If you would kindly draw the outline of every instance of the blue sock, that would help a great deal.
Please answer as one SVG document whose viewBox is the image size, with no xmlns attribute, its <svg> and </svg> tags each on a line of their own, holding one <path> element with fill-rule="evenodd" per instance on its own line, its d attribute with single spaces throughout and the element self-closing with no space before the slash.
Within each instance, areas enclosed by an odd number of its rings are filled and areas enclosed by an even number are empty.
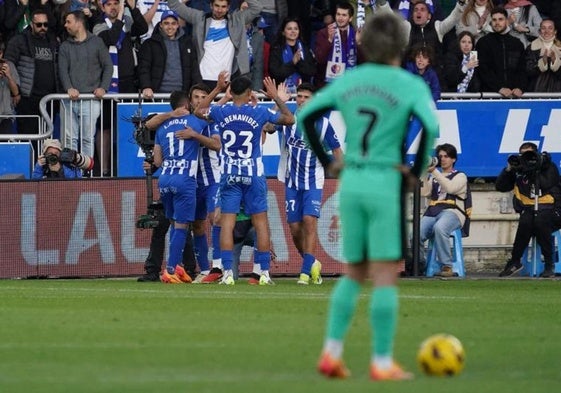
<svg viewBox="0 0 561 393">
<path fill-rule="evenodd" d="M 302 267 L 301 272 L 310 276 L 312 264 L 315 262 L 315 257 L 311 254 L 305 253 L 303 256 L 303 263 Z"/>
<path fill-rule="evenodd" d="M 222 249 L 221 254 L 222 263 L 224 270 L 230 270 L 232 269 L 233 259 L 233 251 L 231 250 L 223 250 Z"/>
<path fill-rule="evenodd" d="M 187 228 L 175 228 L 169 244 L 169 257 L 167 266 L 174 269 L 182 260 L 182 256 L 186 241 L 187 233 Z"/>
<path fill-rule="evenodd" d="M 220 235 L 221 227 L 219 226 L 213 225 L 212 228 L 212 257 L 213 259 L 217 259 L 221 258 L 220 239 Z"/>
<path fill-rule="evenodd" d="M 200 270 L 201 271 L 205 271 L 210 269 L 209 265 L 208 254 L 208 243 L 206 234 L 194 236 L 194 248 Z"/>
<path fill-rule="evenodd" d="M 255 250 L 254 255 L 254 262 L 260 265 L 262 271 L 264 270 L 268 271 L 270 267 L 270 251 L 261 251 Z"/>
<path fill-rule="evenodd" d="M 175 228 L 173 222 L 170 226 L 168 231 L 169 235 L 169 240 L 171 243 L 171 240 L 174 234 L 175 230 Z"/>
</svg>

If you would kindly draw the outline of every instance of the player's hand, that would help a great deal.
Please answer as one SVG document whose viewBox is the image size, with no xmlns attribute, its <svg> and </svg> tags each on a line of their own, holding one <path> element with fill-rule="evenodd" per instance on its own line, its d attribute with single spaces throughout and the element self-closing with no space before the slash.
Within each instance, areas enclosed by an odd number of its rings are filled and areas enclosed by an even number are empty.
<svg viewBox="0 0 561 393">
<path fill-rule="evenodd" d="M 328 166 L 326 171 L 327 171 L 328 176 L 335 178 L 338 178 L 344 167 L 344 162 L 340 160 L 334 159 Z"/>
<path fill-rule="evenodd" d="M 184 129 L 176 132 L 175 131 L 175 136 L 179 139 L 190 139 L 194 136 L 193 135 L 195 132 L 192 128 L 188 127 Z"/>
<path fill-rule="evenodd" d="M 183 106 L 182 106 L 175 109 L 171 112 L 171 117 L 176 118 L 185 116 L 190 114 L 190 113 L 189 109 Z"/>
<path fill-rule="evenodd" d="M 416 176 L 411 173 L 411 169 L 409 166 L 401 164 L 402 165 L 397 165 L 396 168 L 399 172 L 401 172 L 405 180 L 407 191 L 412 191 L 418 186 L 419 180 Z"/>
<path fill-rule="evenodd" d="M 218 76 L 217 87 L 220 88 L 220 91 L 224 91 L 229 86 L 230 80 L 230 73 L 226 71 L 221 71 Z"/>
<path fill-rule="evenodd" d="M 290 92 L 289 94 L 288 89 L 285 82 L 281 82 L 278 86 L 277 90 L 277 94 L 280 100 L 284 102 L 287 102 L 291 97 Z"/>
<path fill-rule="evenodd" d="M 265 89 L 265 90 L 260 91 L 267 96 L 267 98 L 274 100 L 276 98 L 278 98 L 278 93 L 275 80 L 268 76 L 264 78 L 263 82 Z"/>
</svg>

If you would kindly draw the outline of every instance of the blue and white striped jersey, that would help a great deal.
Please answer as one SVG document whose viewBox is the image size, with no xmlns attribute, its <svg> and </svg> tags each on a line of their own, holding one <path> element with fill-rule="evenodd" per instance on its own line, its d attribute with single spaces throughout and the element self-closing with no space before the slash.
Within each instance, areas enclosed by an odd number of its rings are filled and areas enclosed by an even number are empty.
<svg viewBox="0 0 561 393">
<path fill-rule="evenodd" d="M 196 177 L 198 165 L 199 142 L 193 139 L 179 139 L 175 136 L 175 132 L 190 127 L 197 132 L 201 133 L 208 123 L 191 114 L 185 116 L 168 120 L 159 127 L 156 133 L 155 140 L 155 144 L 161 147 L 163 159 L 161 176 L 170 175 L 187 175 L 191 177 Z"/>
<path fill-rule="evenodd" d="M 300 190 L 317 189 L 323 189 L 325 176 L 323 167 L 304 138 L 302 131 L 295 124 L 291 126 L 284 126 L 279 128 L 282 133 L 282 145 L 281 160 L 285 160 L 279 166 L 279 170 L 278 177 L 280 181 L 285 182 L 288 187 Z M 316 130 L 320 136 L 320 139 L 328 151 L 340 148 L 340 142 L 334 130 L 327 117 L 322 117 L 316 121 Z"/>
<path fill-rule="evenodd" d="M 201 145 L 199 152 L 199 164 L 197 179 L 198 184 L 204 186 L 209 186 L 218 183 L 220 180 L 221 172 L 220 153 Z M 215 124 L 210 124 L 203 130 L 202 134 L 207 137 L 211 137 L 213 135 L 219 135 L 219 131 Z"/>
<path fill-rule="evenodd" d="M 223 165 L 223 173 L 246 176 L 264 176 L 264 168 L 262 160 L 262 152 L 261 135 L 264 124 L 268 122 L 276 124 L 281 114 L 258 104 L 254 107 L 248 104 L 238 106 L 230 104 L 219 106 L 211 106 L 209 113 L 210 118 L 216 122 L 221 136 Z"/>
</svg>

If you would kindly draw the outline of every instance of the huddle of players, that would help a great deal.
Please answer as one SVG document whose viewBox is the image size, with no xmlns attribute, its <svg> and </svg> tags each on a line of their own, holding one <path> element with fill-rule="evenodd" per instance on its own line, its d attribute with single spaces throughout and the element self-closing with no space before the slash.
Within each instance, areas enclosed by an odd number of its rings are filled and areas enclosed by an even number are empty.
<svg viewBox="0 0 561 393">
<path fill-rule="evenodd" d="M 290 98 L 283 84 L 277 87 L 275 81 L 269 78 L 264 79 L 265 95 L 276 103 L 275 110 L 258 104 L 249 79 L 240 76 L 228 83 L 228 73 L 222 72 L 214 90 L 209 93 L 205 86 L 194 85 L 188 97 L 172 96 L 170 101 L 173 111 L 156 117 L 149 126 L 157 128 L 154 151 L 154 164 L 162 169 L 159 179 L 159 190 L 166 217 L 171 221 L 169 237 L 169 259 L 160 280 L 165 283 L 181 283 L 186 282 L 209 283 L 218 281 L 222 284 L 231 285 L 235 283 L 233 270 L 234 228 L 241 207 L 246 215 L 250 216 L 255 232 L 254 268 L 250 284 L 273 285 L 269 272 L 271 253 L 270 237 L 267 214 L 267 188 L 262 157 L 263 130 L 266 123 L 279 126 L 269 132 L 279 131 L 283 132 L 283 146 L 289 159 L 283 163 L 284 173 L 279 170 L 279 178 L 286 183 L 286 201 L 288 222 L 294 242 L 302 258 L 302 267 L 298 284 L 321 283 L 321 263 L 315 259 L 313 253 L 317 239 L 317 222 L 321 200 L 324 176 L 322 167 L 304 141 L 302 132 L 295 126 L 295 117 L 284 103 Z M 188 228 L 193 223 L 194 245 L 201 274 L 192 280 L 180 262 Z M 337 154 L 341 154 L 339 140 L 326 118 L 317 122 L 322 139 Z M 212 234 L 213 254 L 211 270 L 208 258 L 208 248 L 205 223 L 208 215 L 213 225 Z M 311 97 L 314 88 L 310 86 L 301 86 L 297 99 L 298 108 Z M 218 103 L 211 105 L 216 96 L 226 90 L 226 94 Z"/>
</svg>

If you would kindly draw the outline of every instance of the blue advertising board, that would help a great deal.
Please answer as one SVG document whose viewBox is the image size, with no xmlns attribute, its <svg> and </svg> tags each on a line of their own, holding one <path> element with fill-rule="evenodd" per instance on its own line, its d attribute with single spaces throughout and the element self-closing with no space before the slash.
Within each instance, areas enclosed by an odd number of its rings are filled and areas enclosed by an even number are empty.
<svg viewBox="0 0 561 393">
<path fill-rule="evenodd" d="M 550 153 L 555 164 L 559 166 L 561 162 L 561 100 L 459 100 L 439 101 L 437 105 L 440 122 L 440 134 L 436 144 L 450 143 L 456 146 L 458 150 L 457 168 L 465 172 L 471 177 L 495 177 L 505 165 L 507 157 L 518 152 L 518 148 L 523 142 L 530 141 L 536 143 L 541 151 L 546 151 Z M 133 125 L 124 119 L 130 118 L 138 109 L 138 104 L 130 103 L 118 104 L 117 113 L 119 121 L 118 128 L 118 176 L 129 177 L 143 176 L 142 166 L 143 154 L 133 140 Z M 267 176 L 276 176 L 280 151 L 278 137 L 268 137 L 263 147 L 265 168 Z M 407 146 L 407 161 L 413 161 L 418 142 L 418 130 L 412 129 L 410 141 Z M 335 112 L 330 115 L 330 119 L 342 142 L 346 131 L 339 114 Z M 169 104 L 143 104 L 143 116 L 156 112 L 170 111 Z"/>
</svg>

